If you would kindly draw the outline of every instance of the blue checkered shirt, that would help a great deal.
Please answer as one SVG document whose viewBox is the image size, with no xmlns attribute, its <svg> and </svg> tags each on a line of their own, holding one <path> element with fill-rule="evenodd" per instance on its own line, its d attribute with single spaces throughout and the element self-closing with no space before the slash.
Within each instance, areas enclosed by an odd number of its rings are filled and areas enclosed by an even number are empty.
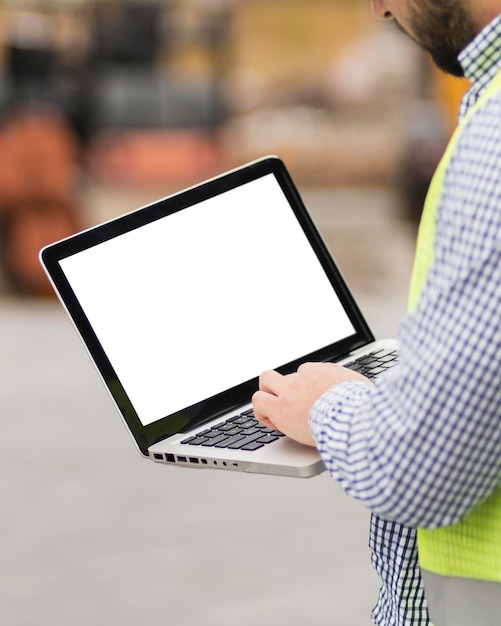
<svg viewBox="0 0 501 626">
<path fill-rule="evenodd" d="M 310 412 L 310 427 L 328 470 L 346 492 L 372 510 L 370 536 L 373 564 L 383 584 L 371 618 L 379 626 L 426 626 L 429 621 L 417 556 L 416 527 L 432 528 L 456 523 L 495 490 L 501 481 L 501 94 L 497 94 L 478 110 L 463 131 L 447 171 L 437 214 L 434 259 L 416 310 L 404 319 L 399 329 L 400 365 L 379 379 L 373 388 L 355 381 L 337 385 L 320 398 Z M 464 116 L 501 68 L 501 15 L 481 32 L 459 57 L 472 86 L 463 99 L 459 116 Z"/>
</svg>

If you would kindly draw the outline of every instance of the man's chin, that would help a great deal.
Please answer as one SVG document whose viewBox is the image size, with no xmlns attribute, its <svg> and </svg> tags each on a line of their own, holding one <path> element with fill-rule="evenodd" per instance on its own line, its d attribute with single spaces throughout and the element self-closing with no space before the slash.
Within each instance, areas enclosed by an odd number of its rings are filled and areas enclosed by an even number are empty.
<svg viewBox="0 0 501 626">
<path fill-rule="evenodd" d="M 460 78 L 464 77 L 464 71 L 457 58 L 457 56 L 455 56 L 448 51 L 447 52 L 431 50 L 430 47 L 425 44 L 415 35 L 401 25 L 398 20 L 394 20 L 396 27 L 422 49 L 428 53 L 437 67 L 444 72 L 453 76 Z"/>
</svg>

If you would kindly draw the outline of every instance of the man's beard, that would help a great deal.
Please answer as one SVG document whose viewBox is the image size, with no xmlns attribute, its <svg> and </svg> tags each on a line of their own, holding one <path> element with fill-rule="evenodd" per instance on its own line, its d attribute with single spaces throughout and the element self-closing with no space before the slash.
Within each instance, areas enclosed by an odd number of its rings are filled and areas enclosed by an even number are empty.
<svg viewBox="0 0 501 626">
<path fill-rule="evenodd" d="M 446 73 L 459 77 L 464 76 L 464 71 L 458 59 L 460 52 L 473 40 L 477 32 L 471 16 L 465 8 L 465 0 L 411 0 L 410 5 L 412 34 L 397 23 L 400 29 L 410 36 L 417 44 L 429 53 L 437 66 Z"/>
</svg>

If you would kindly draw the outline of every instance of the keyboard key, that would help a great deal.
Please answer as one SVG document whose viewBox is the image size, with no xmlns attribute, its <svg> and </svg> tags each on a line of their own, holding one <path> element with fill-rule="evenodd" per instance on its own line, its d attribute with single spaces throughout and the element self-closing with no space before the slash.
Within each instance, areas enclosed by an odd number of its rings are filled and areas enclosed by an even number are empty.
<svg viewBox="0 0 501 626">
<path fill-rule="evenodd" d="M 228 436 L 233 436 L 241 433 L 241 429 L 237 427 L 235 427 L 230 430 L 225 431 Z"/>
<path fill-rule="evenodd" d="M 204 437 L 192 437 L 191 439 L 185 440 L 180 443 L 184 444 L 197 445 L 203 445 L 205 442 L 210 441 L 214 441 L 211 439 L 207 439 Z"/>
<path fill-rule="evenodd" d="M 229 439 L 226 434 L 222 434 L 217 437 L 211 438 L 207 440 L 204 443 L 200 444 L 204 447 L 214 447 L 223 442 Z"/>
<path fill-rule="evenodd" d="M 243 415 L 236 418 L 231 421 L 235 424 L 239 424 L 241 425 L 246 423 L 250 421 L 248 416 L 245 416 Z"/>
<path fill-rule="evenodd" d="M 246 445 L 241 448 L 243 450 L 251 451 L 256 450 L 264 446 L 264 443 L 260 443 L 256 441 L 257 442 L 253 442 Z"/>
<path fill-rule="evenodd" d="M 188 444 L 192 442 L 194 440 L 198 438 L 196 436 L 192 436 L 186 439 L 181 441 L 181 444 Z"/>
<path fill-rule="evenodd" d="M 235 428 L 234 424 L 230 422 L 226 422 L 222 424 L 217 426 L 217 430 L 220 431 L 228 431 Z"/>
<path fill-rule="evenodd" d="M 257 442 L 265 444 L 271 443 L 279 439 L 279 437 L 270 435 L 266 435 L 262 437 L 258 439 L 257 438 Z"/>
<path fill-rule="evenodd" d="M 208 431 L 203 432 L 205 433 L 201 433 L 199 434 L 206 438 L 215 438 L 223 434 L 223 433 L 218 432 L 218 430 L 216 429 L 211 429 Z"/>
<path fill-rule="evenodd" d="M 279 431 L 267 427 L 263 427 L 261 430 L 262 433 L 267 434 L 276 435 L 274 436 L 281 437 L 285 435 Z"/>
<path fill-rule="evenodd" d="M 230 445 L 226 446 L 230 449 L 237 449 L 241 448 L 246 445 L 253 442 L 261 437 L 262 436 L 261 432 L 256 434 L 245 437 L 242 439 Z"/>
<path fill-rule="evenodd" d="M 205 434 L 210 432 L 212 429 L 211 428 L 204 430 L 197 434 L 197 436 L 201 436 L 205 435 Z"/>
<path fill-rule="evenodd" d="M 242 434 L 245 435 L 250 435 L 260 432 L 258 433 L 262 433 L 262 429 L 255 427 L 248 427 L 243 430 L 242 429 Z"/>
<path fill-rule="evenodd" d="M 223 448 L 229 447 L 236 443 L 244 440 L 246 436 L 240 435 L 235 435 L 235 436 L 227 438 L 226 439 L 219 442 L 214 447 Z"/>
</svg>

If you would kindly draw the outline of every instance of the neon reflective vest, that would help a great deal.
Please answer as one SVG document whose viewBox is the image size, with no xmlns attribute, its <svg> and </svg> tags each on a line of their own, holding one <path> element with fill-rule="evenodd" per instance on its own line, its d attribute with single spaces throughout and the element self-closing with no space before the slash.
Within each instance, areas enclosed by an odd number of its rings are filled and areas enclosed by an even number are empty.
<svg viewBox="0 0 501 626">
<path fill-rule="evenodd" d="M 439 575 L 501 582 L 501 485 L 492 495 L 461 521 L 451 526 L 434 529 L 418 529 L 418 547 L 419 561 L 422 568 Z M 412 276 L 409 297 L 409 311 L 412 312 L 416 306 L 425 281 L 427 272 L 433 259 L 433 252 L 437 209 L 440 199 L 446 171 L 462 132 L 469 121 L 491 96 L 501 91 L 501 72 L 499 72 L 476 103 L 461 122 L 452 138 L 432 180 L 425 204 L 418 234 L 416 254 Z"/>
</svg>

